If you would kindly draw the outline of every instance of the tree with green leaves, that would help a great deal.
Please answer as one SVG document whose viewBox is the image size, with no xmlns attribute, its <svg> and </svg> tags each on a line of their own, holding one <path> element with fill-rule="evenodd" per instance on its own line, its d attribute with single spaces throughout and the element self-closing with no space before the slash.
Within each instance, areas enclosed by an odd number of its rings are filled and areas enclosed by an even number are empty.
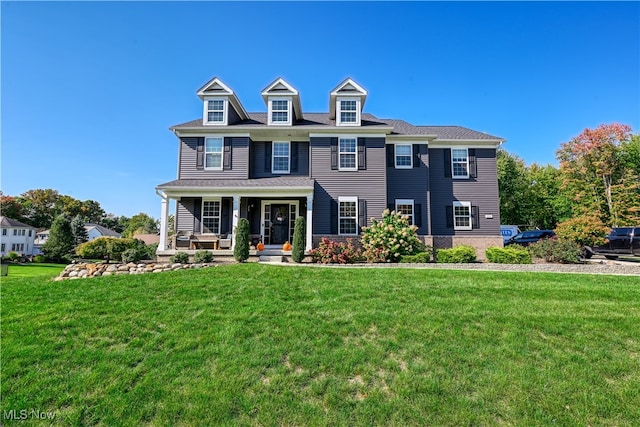
<svg viewBox="0 0 640 427">
<path fill-rule="evenodd" d="M 238 220 L 238 224 L 234 232 L 235 236 L 234 254 L 234 258 L 239 262 L 245 262 L 249 257 L 249 244 L 250 226 L 249 221 L 245 218 L 241 218 Z"/>
<path fill-rule="evenodd" d="M 529 223 L 529 206 L 530 202 L 529 193 L 529 182 L 527 174 L 527 168 L 524 161 L 516 155 L 510 153 L 503 149 L 499 149 L 496 154 L 497 156 L 497 165 L 501 223 L 506 224 L 521 225 Z"/>
<path fill-rule="evenodd" d="M 295 221 L 294 228 L 294 232 L 292 250 L 292 258 L 294 262 L 299 263 L 303 261 L 305 255 L 306 237 L 306 222 L 304 217 L 298 217 Z"/>
<path fill-rule="evenodd" d="M 72 233 L 73 233 L 75 245 L 76 246 L 88 241 L 89 237 L 87 231 L 85 227 L 85 223 L 83 219 L 80 215 L 76 215 L 71 222 Z"/>
<path fill-rule="evenodd" d="M 158 221 L 153 218 L 145 213 L 140 213 L 135 215 L 128 220 L 126 227 L 122 233 L 123 237 L 131 237 L 136 234 L 144 234 L 157 233 L 159 230 L 159 226 Z"/>
<path fill-rule="evenodd" d="M 73 233 L 70 220 L 65 215 L 61 215 L 56 218 L 51 226 L 49 238 L 43 246 L 43 251 L 46 257 L 56 262 L 69 262 L 73 256 L 75 244 Z"/>
</svg>

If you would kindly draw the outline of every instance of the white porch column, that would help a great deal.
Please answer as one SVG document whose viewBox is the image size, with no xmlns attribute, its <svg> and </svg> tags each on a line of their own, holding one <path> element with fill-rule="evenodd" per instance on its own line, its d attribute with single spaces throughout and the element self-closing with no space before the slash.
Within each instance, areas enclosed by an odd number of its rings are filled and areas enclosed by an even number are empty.
<svg viewBox="0 0 640 427">
<path fill-rule="evenodd" d="M 239 218 L 240 216 L 240 196 L 233 196 L 233 203 L 232 226 L 232 234 L 231 249 L 234 249 L 235 245 L 235 236 Z"/>
<path fill-rule="evenodd" d="M 161 206 L 160 236 L 159 244 L 158 249 L 163 250 L 167 249 L 167 242 L 168 232 L 167 228 L 168 224 L 169 204 L 168 197 L 163 193 L 158 193 L 162 199 Z"/>
<path fill-rule="evenodd" d="M 305 251 L 310 251 L 312 248 L 312 241 L 313 211 L 313 195 L 309 195 L 307 198 L 307 203 L 306 226 L 306 244 Z"/>
</svg>

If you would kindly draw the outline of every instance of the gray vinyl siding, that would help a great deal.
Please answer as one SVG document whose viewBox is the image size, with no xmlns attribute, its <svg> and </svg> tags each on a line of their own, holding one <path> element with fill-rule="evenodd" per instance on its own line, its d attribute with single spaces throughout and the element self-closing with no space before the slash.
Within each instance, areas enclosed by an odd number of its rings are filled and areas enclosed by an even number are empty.
<svg viewBox="0 0 640 427">
<path fill-rule="evenodd" d="M 397 169 L 394 167 L 387 167 L 387 204 L 395 206 L 395 199 L 414 199 L 414 205 L 421 204 L 421 226 L 418 230 L 418 235 L 425 235 L 429 234 L 428 224 L 429 218 L 428 192 L 429 188 L 428 148 L 426 144 L 420 144 L 420 160 L 419 167 L 414 167 L 410 169 Z"/>
<path fill-rule="evenodd" d="M 229 111 L 228 112 L 228 124 L 231 125 L 236 123 L 240 121 L 240 117 L 236 111 L 231 105 L 229 102 L 228 107 Z"/>
<path fill-rule="evenodd" d="M 293 151 L 293 144 L 297 145 L 298 149 L 298 166 L 297 171 L 292 171 L 288 174 L 272 174 L 270 170 L 265 169 L 266 146 L 272 142 L 258 141 L 252 141 L 250 151 L 251 155 L 250 166 L 250 178 L 264 178 L 282 176 L 309 176 L 309 142 L 291 142 L 291 151 Z M 290 157 L 290 170 L 292 165 Z"/>
<path fill-rule="evenodd" d="M 331 170 L 331 137 L 315 137 L 310 140 L 311 157 L 313 162 L 311 176 L 315 181 L 313 212 L 313 234 L 330 234 L 332 229 L 332 217 L 335 218 L 332 212 L 332 200 L 338 201 L 339 196 L 354 196 L 366 201 L 366 211 L 367 225 L 372 217 L 380 217 L 387 204 L 386 187 L 385 138 L 365 138 L 366 162 L 366 170 L 350 171 Z"/>
<path fill-rule="evenodd" d="M 475 149 L 477 162 L 477 178 L 463 179 L 445 178 L 444 157 L 445 149 L 437 148 L 429 148 L 431 205 L 432 235 L 446 235 L 475 236 L 500 235 L 500 224 L 496 153 L 496 149 Z M 470 202 L 474 206 L 478 206 L 480 225 L 479 229 L 469 230 L 456 230 L 446 227 L 446 206 L 451 205 L 453 201 L 461 201 Z M 484 215 L 493 215 L 493 219 L 486 219 Z"/>
<path fill-rule="evenodd" d="M 193 232 L 195 223 L 195 207 L 196 203 L 201 204 L 201 198 L 186 198 L 184 197 L 177 201 L 176 208 L 176 231 L 188 231 Z"/>
<path fill-rule="evenodd" d="M 198 137 L 184 137 L 180 139 L 180 150 L 178 179 L 231 179 L 235 178 L 244 179 L 248 178 L 249 141 L 249 137 L 226 137 L 225 141 L 231 141 L 231 169 L 219 171 L 205 170 L 198 170 L 196 166 Z"/>
</svg>

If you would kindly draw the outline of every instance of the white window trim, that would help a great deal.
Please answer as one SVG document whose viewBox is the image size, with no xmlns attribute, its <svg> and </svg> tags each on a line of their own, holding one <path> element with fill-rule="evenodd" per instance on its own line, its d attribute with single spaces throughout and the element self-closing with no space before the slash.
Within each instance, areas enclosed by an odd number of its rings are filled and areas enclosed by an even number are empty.
<svg viewBox="0 0 640 427">
<path fill-rule="evenodd" d="M 339 136 L 338 139 L 338 171 L 358 171 L 358 137 L 354 136 Z M 346 139 L 355 139 L 355 150 L 353 153 L 349 152 L 342 152 L 340 148 L 341 146 L 340 141 Z M 341 167 L 341 154 L 355 155 L 355 167 Z"/>
<path fill-rule="evenodd" d="M 338 223 L 337 225 L 338 231 L 338 235 L 349 236 L 358 236 L 358 198 L 354 196 L 348 196 L 346 197 L 338 197 L 338 212 L 337 219 Z M 341 233 L 340 226 L 340 220 L 343 218 L 348 219 L 355 218 L 356 232 L 354 233 Z M 355 203 L 355 217 L 344 217 L 340 216 L 340 204 L 344 202 L 351 202 Z"/>
<path fill-rule="evenodd" d="M 224 97 L 205 97 L 203 105 L 203 125 L 220 126 L 226 126 L 228 123 L 228 98 Z M 223 101 L 223 121 L 208 121 L 208 115 L 209 111 L 208 106 L 209 101 L 219 101 Z M 217 110 L 211 110 L 214 111 L 219 111 Z"/>
<path fill-rule="evenodd" d="M 360 97 L 336 97 L 336 126 L 361 126 L 361 101 Z M 356 111 L 355 109 L 356 117 L 356 122 L 341 122 L 341 101 L 356 101 Z"/>
<path fill-rule="evenodd" d="M 291 141 L 273 141 L 272 152 L 272 167 L 271 174 L 289 174 L 291 165 Z M 275 144 L 287 144 L 288 148 L 287 166 L 286 170 L 275 170 L 275 161 L 276 155 Z M 285 157 L 283 156 L 277 156 L 280 157 Z"/>
<path fill-rule="evenodd" d="M 221 198 L 203 198 L 201 206 L 200 225 L 201 234 L 206 235 L 219 235 L 221 226 L 222 208 L 222 203 Z M 204 219 L 205 217 L 204 212 L 205 212 L 204 208 L 205 202 L 219 202 L 219 216 L 215 217 L 216 216 L 207 216 L 207 218 L 218 218 L 218 230 L 213 233 L 204 233 Z"/>
<path fill-rule="evenodd" d="M 473 230 L 472 207 L 471 202 L 467 202 L 453 201 L 453 225 L 455 230 Z M 455 208 L 458 207 L 467 207 L 469 211 L 469 217 L 468 215 L 469 222 L 469 226 L 460 226 L 456 225 L 456 219 Z"/>
<path fill-rule="evenodd" d="M 413 144 L 408 143 L 410 144 L 394 144 L 394 165 L 396 169 L 409 169 L 413 168 Z M 410 150 L 409 159 L 410 157 L 410 165 L 398 165 L 397 158 L 398 160 L 397 148 L 400 146 L 409 146 Z"/>
<path fill-rule="evenodd" d="M 221 171 L 223 170 L 224 162 L 224 137 L 205 137 L 204 154 L 204 169 L 207 170 Z M 218 139 L 222 141 L 220 153 L 220 166 L 218 167 L 207 167 L 207 150 L 206 143 L 207 139 Z M 218 153 L 217 152 L 211 152 L 209 153 L 216 154 Z"/>
<path fill-rule="evenodd" d="M 456 147 L 451 149 L 451 175 L 453 179 L 467 179 L 470 177 L 469 172 L 469 155 L 468 148 L 464 147 L 459 147 L 461 148 Z M 453 155 L 454 150 L 465 150 L 466 152 L 466 168 L 467 174 L 465 175 L 456 175 L 455 173 L 454 162 L 454 153 Z"/>
<path fill-rule="evenodd" d="M 289 97 L 268 97 L 268 125 L 292 125 L 292 99 Z M 273 101 L 287 101 L 287 121 L 273 121 L 272 118 L 273 108 L 272 110 Z M 275 110 L 278 111 L 283 111 L 281 110 Z"/>
<path fill-rule="evenodd" d="M 415 225 L 415 204 L 414 199 L 396 199 L 395 202 L 395 209 L 397 213 L 398 211 L 398 205 L 411 205 L 412 207 L 411 211 L 413 212 L 410 215 L 406 214 L 402 214 L 409 216 L 411 219 L 411 225 Z"/>
</svg>

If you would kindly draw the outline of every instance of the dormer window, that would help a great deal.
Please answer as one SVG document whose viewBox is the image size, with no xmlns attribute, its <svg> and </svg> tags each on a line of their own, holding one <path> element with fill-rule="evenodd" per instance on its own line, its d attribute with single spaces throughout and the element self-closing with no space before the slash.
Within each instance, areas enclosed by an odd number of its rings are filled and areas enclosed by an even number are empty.
<svg viewBox="0 0 640 427">
<path fill-rule="evenodd" d="M 337 125 L 344 125 L 342 126 L 354 125 L 356 126 L 360 124 L 359 103 L 359 99 L 349 98 L 339 98 L 337 101 L 338 104 L 337 107 L 338 112 L 337 117 Z"/>
<path fill-rule="evenodd" d="M 204 102 L 204 106 L 205 124 L 210 125 L 227 125 L 227 100 L 224 98 L 207 98 Z"/>
<path fill-rule="evenodd" d="M 277 99 L 271 98 L 269 104 L 269 124 L 276 125 L 291 125 L 291 105 L 290 100 L 281 98 Z"/>
</svg>

